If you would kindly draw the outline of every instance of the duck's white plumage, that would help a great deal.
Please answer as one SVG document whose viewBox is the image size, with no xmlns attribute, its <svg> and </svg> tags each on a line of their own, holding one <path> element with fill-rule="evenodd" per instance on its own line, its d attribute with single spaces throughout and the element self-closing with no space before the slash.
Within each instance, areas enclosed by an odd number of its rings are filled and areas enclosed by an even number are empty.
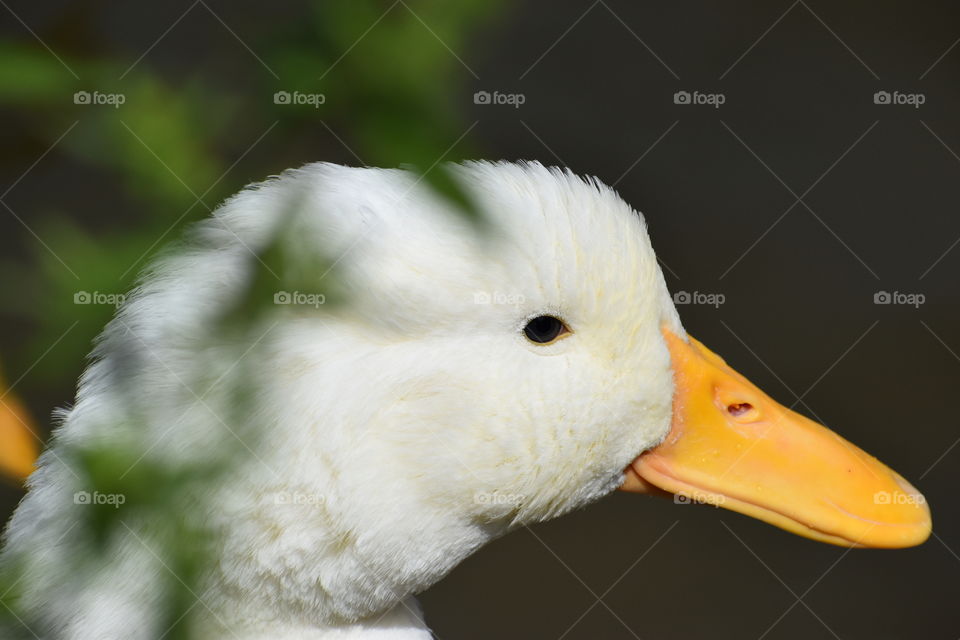
<svg viewBox="0 0 960 640">
<path fill-rule="evenodd" d="M 86 488 L 59 459 L 70 446 L 101 441 L 135 442 L 150 460 L 201 461 L 231 438 L 234 398 L 228 392 L 242 374 L 250 404 L 243 417 L 258 433 L 238 468 L 202 489 L 202 513 L 190 514 L 223 538 L 197 610 L 206 637 L 275 638 L 429 638 L 411 595 L 431 585 L 484 543 L 518 525 L 554 517 L 603 496 L 621 483 L 625 465 L 665 436 L 671 418 L 672 378 L 661 326 L 683 335 L 640 216 L 604 185 L 537 164 L 470 163 L 452 169 L 492 224 L 487 238 L 413 175 L 403 171 L 313 164 L 242 191 L 197 228 L 187 247 L 160 260 L 104 333 L 65 420 L 8 528 L 5 558 L 26 559 L 23 602 L 46 638 L 156 638 L 158 588 L 165 569 L 151 551 L 151 523 L 131 516 L 128 533 L 110 541 L 109 561 L 93 574 L 63 574 L 81 544 L 70 533 L 85 506 L 74 504 L 73 494 Z M 259 262 L 251 255 L 278 241 L 288 264 L 324 292 L 324 274 L 310 273 L 320 255 L 332 257 L 347 303 L 328 310 L 305 305 L 274 305 L 241 341 L 210 335 L 209 326 L 242 295 Z M 573 333 L 551 345 L 534 345 L 521 332 L 526 319 L 545 313 L 561 317 Z"/>
</svg>

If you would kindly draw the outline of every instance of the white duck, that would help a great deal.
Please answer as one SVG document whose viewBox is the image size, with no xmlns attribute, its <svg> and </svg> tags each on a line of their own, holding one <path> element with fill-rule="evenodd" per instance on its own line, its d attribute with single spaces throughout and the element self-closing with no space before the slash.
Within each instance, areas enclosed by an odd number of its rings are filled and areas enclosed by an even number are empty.
<svg viewBox="0 0 960 640">
<path fill-rule="evenodd" d="M 162 258 L 104 333 L 78 394 L 7 530 L 6 561 L 23 561 L 22 602 L 37 633 L 50 638 L 156 638 L 165 631 L 155 613 L 163 565 L 152 549 L 152 524 L 131 512 L 127 534 L 110 539 L 110 559 L 92 573 L 65 573 L 80 544 L 70 532 L 86 505 L 74 504 L 73 493 L 87 489 L 63 462 L 72 446 L 92 442 L 137 442 L 149 460 L 202 461 L 223 443 L 235 397 L 225 392 L 238 370 L 254 371 L 243 412 L 258 432 L 238 470 L 204 488 L 202 521 L 222 536 L 197 609 L 202 637 L 296 639 L 423 639 L 431 637 L 413 597 L 487 542 L 519 525 L 555 517 L 617 490 L 679 492 L 746 513 L 808 537 L 847 546 L 904 547 L 921 543 L 930 533 L 930 514 L 916 490 L 890 469 L 824 428 L 778 405 L 683 331 L 640 216 L 603 184 L 538 164 L 477 163 L 451 168 L 492 224 L 485 238 L 413 175 L 403 171 L 313 164 L 243 191 L 200 226 L 189 248 Z M 342 306 L 277 304 L 245 340 L 217 339 L 204 330 L 243 293 L 256 263 L 249 251 L 260 251 L 277 235 L 287 263 L 314 277 L 322 294 L 324 274 L 308 273 L 317 255 L 340 256 L 336 275 L 350 297 Z M 215 375 L 196 387 L 198 362 Z M 137 421 L 130 415 L 124 389 L 133 393 Z"/>
</svg>

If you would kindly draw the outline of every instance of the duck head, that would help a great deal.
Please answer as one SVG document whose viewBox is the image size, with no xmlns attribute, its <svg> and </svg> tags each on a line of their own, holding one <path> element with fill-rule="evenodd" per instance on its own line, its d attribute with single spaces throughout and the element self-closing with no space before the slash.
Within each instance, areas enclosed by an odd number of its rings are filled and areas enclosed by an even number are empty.
<svg viewBox="0 0 960 640">
<path fill-rule="evenodd" d="M 303 590 L 320 583 L 328 593 L 362 593 L 358 600 L 340 597 L 333 606 L 346 619 L 377 609 L 372 602 L 423 589 L 488 540 L 519 525 L 555 517 L 615 490 L 676 494 L 738 511 L 807 537 L 845 546 L 902 547 L 919 544 L 930 534 L 930 515 L 921 495 L 900 476 L 836 434 L 778 404 L 684 332 L 650 243 L 643 219 L 605 185 L 537 164 L 471 163 L 451 169 L 490 221 L 490 234 L 482 236 L 409 173 L 319 165 L 305 168 L 227 206 L 235 217 L 261 203 L 286 180 L 306 184 L 304 210 L 326 214 L 302 217 L 290 228 L 299 252 L 322 246 L 342 257 L 337 277 L 350 293 L 350 303 L 326 313 L 289 306 L 267 363 L 283 436 L 271 442 L 273 463 L 285 469 L 284 490 L 323 495 L 323 508 L 308 512 L 288 504 L 273 530 L 302 543 L 309 561 Z M 330 559 L 348 560 L 357 572 L 323 570 Z M 362 583 L 364 588 L 337 588 L 344 582 Z M 270 540 L 254 537 L 261 550 Z"/>
<path fill-rule="evenodd" d="M 201 519 L 223 538 L 205 592 L 205 608 L 237 628 L 269 628 L 264 637 L 281 637 L 280 628 L 333 628 L 381 618 L 407 596 L 428 587 L 484 543 L 521 525 L 555 517 L 615 491 L 668 492 L 733 509 L 810 538 L 846 546 L 903 547 L 921 543 L 930 533 L 930 515 L 920 495 L 898 475 L 836 434 L 776 403 L 684 331 L 639 214 L 601 183 L 537 164 L 470 163 L 449 168 L 489 222 L 485 235 L 409 172 L 312 164 L 237 194 L 197 229 L 198 242 L 162 260 L 105 332 L 53 448 L 84 441 L 112 441 L 134 427 L 115 419 L 119 387 L 135 389 L 148 445 L 142 457 L 203 460 L 238 435 L 214 416 L 235 416 L 236 399 L 222 391 L 240 370 L 250 373 L 244 417 L 259 433 L 231 476 L 204 485 Z M 29 591 L 37 602 L 56 602 L 54 618 L 85 612 L 56 624 L 82 630 L 115 624 L 104 637 L 135 637 L 142 615 L 114 615 L 119 606 L 141 605 L 156 597 L 145 577 L 165 571 L 138 541 L 151 530 L 145 524 L 139 537 L 128 536 L 109 571 L 93 588 L 58 576 L 46 559 Z M 206 328 L 241 295 L 251 278 L 251 252 L 280 244 L 289 265 L 313 278 L 307 289 L 280 291 L 249 341 L 208 342 Z M 44 557 L 70 529 L 63 506 L 80 487 L 48 454 L 31 480 L 32 488 L 8 528 L 8 550 Z M 329 269 L 311 269 L 318 253 L 329 257 L 346 304 L 324 305 Z M 200 363 L 217 381 L 201 394 L 183 389 Z"/>
</svg>

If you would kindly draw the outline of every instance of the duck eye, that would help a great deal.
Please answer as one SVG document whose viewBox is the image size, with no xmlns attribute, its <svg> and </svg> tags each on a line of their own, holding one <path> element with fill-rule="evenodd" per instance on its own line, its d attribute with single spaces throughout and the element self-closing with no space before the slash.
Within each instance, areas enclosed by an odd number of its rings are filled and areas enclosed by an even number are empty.
<svg viewBox="0 0 960 640">
<path fill-rule="evenodd" d="M 553 316 L 543 315 L 534 318 L 528 321 L 523 330 L 526 337 L 534 343 L 543 344 L 549 343 L 569 332 L 564 323 L 559 319 Z"/>
</svg>

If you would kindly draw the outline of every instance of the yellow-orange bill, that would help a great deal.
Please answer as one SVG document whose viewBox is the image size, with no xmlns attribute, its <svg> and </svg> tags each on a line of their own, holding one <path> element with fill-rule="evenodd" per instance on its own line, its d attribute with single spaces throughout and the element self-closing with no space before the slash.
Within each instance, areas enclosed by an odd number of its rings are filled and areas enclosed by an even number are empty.
<svg viewBox="0 0 960 640">
<path fill-rule="evenodd" d="M 843 546 L 897 548 L 921 544 L 931 532 L 931 513 L 922 495 L 896 472 L 825 427 L 778 404 L 696 340 L 687 341 L 665 330 L 675 375 L 675 392 L 671 430 L 662 444 L 640 455 L 628 468 L 622 490 L 640 492 L 663 491 L 744 513 L 802 536 Z"/>
<path fill-rule="evenodd" d="M 9 395 L 5 395 L 6 389 L 4 385 L 0 384 L 0 421 L 0 474 L 21 481 L 32 473 L 38 454 L 38 439 L 25 411 L 18 401 Z"/>
</svg>

